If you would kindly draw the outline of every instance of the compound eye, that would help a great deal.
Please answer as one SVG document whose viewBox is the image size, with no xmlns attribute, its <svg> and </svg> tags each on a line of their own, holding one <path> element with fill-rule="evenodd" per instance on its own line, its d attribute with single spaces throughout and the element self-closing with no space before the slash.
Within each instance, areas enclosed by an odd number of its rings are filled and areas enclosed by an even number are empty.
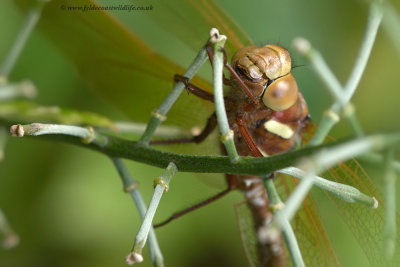
<svg viewBox="0 0 400 267">
<path fill-rule="evenodd" d="M 297 84 L 294 78 L 290 72 L 289 74 L 283 77 L 279 78 L 270 84 L 267 88 L 263 96 L 263 103 L 269 108 L 275 111 L 280 111 L 285 110 L 289 108 L 296 103 L 298 96 L 298 89 Z"/>
</svg>

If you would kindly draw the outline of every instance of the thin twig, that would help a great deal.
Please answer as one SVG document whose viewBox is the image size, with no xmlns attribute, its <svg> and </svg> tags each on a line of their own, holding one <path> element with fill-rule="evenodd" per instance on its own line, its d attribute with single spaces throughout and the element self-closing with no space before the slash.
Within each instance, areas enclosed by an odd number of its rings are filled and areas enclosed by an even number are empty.
<svg viewBox="0 0 400 267">
<path fill-rule="evenodd" d="M 320 188 L 333 194 L 340 199 L 349 203 L 353 203 L 357 202 L 371 207 L 373 208 L 377 208 L 377 202 L 375 198 L 366 195 L 362 193 L 356 188 L 348 185 L 335 182 L 328 180 L 318 176 L 313 177 L 314 185 Z M 287 167 L 289 168 L 282 169 L 277 172 L 290 175 L 299 179 L 304 179 L 306 175 L 304 171 L 298 168 L 294 167 Z"/>
<path fill-rule="evenodd" d="M 375 164 L 382 165 L 384 161 L 384 157 L 381 154 L 377 153 L 370 152 L 359 156 L 358 158 Z M 398 174 L 400 174 L 400 162 L 394 160 L 393 159 L 391 168 Z"/>
<path fill-rule="evenodd" d="M 102 147 L 106 146 L 108 142 L 107 137 L 94 131 L 93 127 L 83 127 L 66 125 L 52 124 L 48 124 L 34 123 L 32 124 L 22 125 L 20 124 L 11 126 L 10 131 L 11 135 L 17 137 L 22 137 L 25 135 L 37 136 L 50 134 L 63 135 L 73 136 L 81 138 L 82 143 L 87 144 L 93 143 Z"/>
<path fill-rule="evenodd" d="M 176 101 L 185 87 L 184 82 L 179 81 L 175 85 L 171 92 L 160 106 L 160 107 L 153 112 L 150 120 L 147 126 L 145 131 L 139 141 L 139 144 L 144 145 L 148 145 L 155 131 L 160 124 L 166 119 L 166 115 L 172 106 Z M 183 76 L 189 80 L 193 77 L 208 58 L 205 48 L 202 48 L 191 65 L 189 67 Z"/>
<path fill-rule="evenodd" d="M 2 240 L 1 241 L 1 246 L 5 249 L 9 249 L 13 248 L 19 244 L 19 238 L 18 236 L 13 230 L 10 226 L 2 210 L 0 210 L 0 232 L 3 236 Z"/>
<path fill-rule="evenodd" d="M 134 201 L 135 204 L 141 218 L 143 221 L 147 209 L 143 199 L 140 192 L 137 188 L 138 184 L 132 177 L 120 158 L 111 158 L 111 159 L 115 166 L 122 180 L 125 192 L 129 193 Z M 151 227 L 149 234 L 149 248 L 150 254 L 152 261 L 155 266 L 160 267 L 164 266 L 164 262 L 163 257 L 153 228 Z"/>
<path fill-rule="evenodd" d="M 325 112 L 322 120 L 316 133 L 310 142 L 310 145 L 314 145 L 321 144 L 334 125 L 339 121 L 341 111 L 345 110 L 345 113 L 350 119 L 351 124 L 357 121 L 353 118 L 352 119 L 354 109 L 346 109 L 357 87 L 368 62 L 377 33 L 383 15 L 382 8 L 379 4 L 371 2 L 367 25 L 361 47 L 353 69 L 343 90 L 339 90 L 340 84 L 325 63 L 321 58 L 314 59 L 317 52 L 312 52 L 311 46 L 297 43 L 297 47 L 311 59 L 314 57 L 313 65 L 318 66 L 315 69 L 324 82 L 331 89 L 330 91 L 335 97 L 335 101 L 328 111 Z M 353 127 L 358 134 L 362 134 L 358 124 L 354 124 Z M 341 94 L 337 93 L 341 91 L 343 92 Z"/>
<path fill-rule="evenodd" d="M 168 166 L 164 172 L 159 178 L 155 180 L 155 189 L 151 200 L 145 215 L 143 219 L 142 224 L 137 235 L 136 236 L 134 245 L 131 253 L 127 257 L 127 263 L 131 265 L 136 262 L 140 262 L 142 250 L 146 242 L 149 232 L 152 227 L 152 221 L 154 217 L 157 208 L 163 194 L 168 191 L 170 181 L 177 171 L 175 164 L 171 162 Z"/>
<path fill-rule="evenodd" d="M 188 137 L 188 138 L 193 136 L 187 129 L 179 128 L 181 127 L 168 126 L 160 125 L 156 130 L 153 135 L 157 137 L 168 138 L 179 138 Z M 114 124 L 117 132 L 123 134 L 143 134 L 146 128 L 147 124 L 142 123 L 124 122 L 115 122 Z"/>
<path fill-rule="evenodd" d="M 282 226 L 282 232 L 286 243 L 294 266 L 305 266 L 297 240 L 294 233 L 293 229 L 287 220 Z M 274 183 L 272 179 L 264 179 L 264 182 L 270 202 L 271 209 L 274 213 L 281 209 L 284 205 L 279 196 L 275 187 Z M 268 236 L 270 232 L 276 230 L 268 228 L 270 229 L 262 229 L 259 233 L 259 239 L 264 237 L 268 240 Z"/>
<path fill-rule="evenodd" d="M 388 260 L 393 257 L 396 246 L 397 229 L 396 222 L 396 175 L 392 167 L 393 160 L 394 156 L 394 149 L 390 148 L 387 152 L 385 156 L 385 168 L 383 182 L 384 180 L 384 195 L 386 207 L 385 208 L 385 216 L 383 233 L 384 237 L 384 254 Z"/>
<path fill-rule="evenodd" d="M 306 39 L 298 37 L 294 39 L 293 44 L 296 50 L 308 59 L 314 71 L 326 86 L 326 87 L 333 97 L 336 103 L 342 107 L 343 111 L 343 115 L 349 122 L 357 136 L 360 137 L 364 135 L 361 127 L 355 115 L 353 105 L 350 103 L 346 103 L 343 97 L 343 90 L 344 90 L 342 86 L 325 61 L 320 52 L 313 47 L 311 45 Z M 329 110 L 324 113 L 324 118 L 321 123 L 319 127 L 323 129 L 330 129 L 340 120 L 339 113 Z M 316 142 L 321 139 L 326 137 L 321 136 Z"/>
<path fill-rule="evenodd" d="M 89 144 L 82 142 L 82 137 L 75 138 L 71 137 L 68 133 L 45 137 L 47 139 L 83 146 L 103 153 L 111 157 L 115 157 L 124 158 L 154 166 L 164 168 L 172 161 L 174 162 L 180 171 L 187 172 L 220 173 L 225 173 L 261 176 L 295 164 L 300 158 L 309 156 L 323 148 L 329 148 L 359 141 L 357 139 L 345 142 L 339 142 L 322 145 L 321 146 L 307 147 L 293 151 L 268 157 L 242 157 L 237 163 L 232 163 L 228 156 L 206 156 L 186 155 L 162 151 L 146 146 L 140 145 L 136 142 L 124 139 L 94 130 L 94 139 Z M 376 140 L 376 143 L 381 143 L 387 146 L 399 144 L 400 133 L 395 133 L 391 134 L 382 134 L 365 137 L 359 140 Z M 23 129 L 32 127 L 32 125 L 15 125 L 11 127 L 14 136 L 22 136 L 28 133 Z M 87 131 L 87 128 L 81 127 Z"/>
<path fill-rule="evenodd" d="M 371 3 L 368 17 L 368 21 L 361 47 L 360 48 L 359 53 L 351 73 L 346 84 L 344 88 L 344 93 L 343 98 L 345 103 L 348 103 L 355 92 L 357 88 L 365 69 L 373 47 L 380 24 L 382 20 L 383 14 L 382 6 L 379 4 L 375 2 Z"/>
<path fill-rule="evenodd" d="M 3 160 L 5 151 L 4 153 L 5 148 L 9 135 L 7 130 L 6 127 L 2 126 L 0 126 L 0 163 Z"/>
<path fill-rule="evenodd" d="M 6 83 L 3 85 L 0 84 L 0 101 L 11 100 L 11 99 L 20 98 L 26 98 L 30 99 L 35 97 L 37 93 L 36 89 L 34 85 L 31 81 L 28 80 L 16 83 Z"/>
<path fill-rule="evenodd" d="M 0 119 L 4 121 L 15 121 L 19 123 L 28 123 L 36 121 L 72 125 L 91 125 L 95 127 L 100 127 L 109 129 L 115 132 L 117 131 L 115 125 L 109 118 L 90 112 L 67 108 L 56 106 L 47 106 L 39 105 L 33 102 L 21 100 L 16 101 L 0 102 Z"/>
<path fill-rule="evenodd" d="M 336 97 L 335 101 L 329 110 L 325 112 L 321 123 L 317 131 L 308 145 L 316 145 L 322 143 L 331 129 L 340 119 L 340 112 L 346 108 L 358 85 L 365 68 L 373 46 L 380 23 L 382 19 L 382 11 L 381 6 L 371 2 L 367 25 L 360 50 L 354 66 L 342 94 L 338 95 L 339 87 L 339 83 L 327 67 L 323 69 L 328 73 L 321 73 L 322 77 L 326 77 L 326 83 L 330 86 L 332 94 Z M 314 183 L 315 177 L 319 172 L 324 170 L 337 162 L 346 160 L 352 157 L 368 151 L 374 146 L 380 144 L 378 140 L 370 140 L 361 138 L 351 143 L 348 143 L 348 147 L 344 146 L 339 146 L 332 150 L 330 154 L 320 153 L 318 157 L 315 157 L 304 166 L 306 170 L 306 174 L 300 183 L 286 201 L 286 207 L 273 218 L 281 228 L 284 225 L 286 220 L 291 220 L 298 209 L 302 201 L 310 190 Z M 304 45 L 300 47 L 309 52 L 311 48 Z M 351 112 L 347 111 L 348 116 L 352 116 L 354 109 Z M 318 61 L 323 64 L 322 60 Z"/>
<path fill-rule="evenodd" d="M 383 24 L 384 28 L 387 32 L 388 37 L 391 39 L 394 45 L 397 50 L 399 57 L 400 55 L 400 17 L 398 13 L 396 11 L 393 5 L 387 1 L 384 4 L 384 13 Z"/>
<path fill-rule="evenodd" d="M 28 39 L 39 19 L 41 14 L 42 9 L 46 1 L 42 0 L 37 0 L 29 10 L 25 20 L 24 24 L 21 28 L 21 30 L 17 36 L 15 41 L 7 57 L 4 61 L 0 68 L 0 77 L 7 78 L 15 65 Z"/>
<path fill-rule="evenodd" d="M 212 65 L 213 65 L 213 74 L 214 96 L 214 101 L 216 110 L 216 114 L 219 128 L 221 133 L 221 139 L 223 143 L 232 162 L 236 162 L 239 160 L 239 156 L 237 152 L 235 147 L 233 135 L 233 131 L 230 129 L 226 113 L 224 100 L 223 93 L 223 72 L 224 56 L 222 50 L 226 40 L 226 36 L 220 35 L 217 29 L 213 28 L 210 32 L 211 37 L 210 41 L 213 45 L 213 51 L 214 53 Z"/>
<path fill-rule="evenodd" d="M 360 138 L 356 140 L 327 149 L 320 151 L 307 160 L 302 163 L 300 169 L 307 171 L 303 179 L 286 201 L 286 207 L 280 211 L 274 219 L 280 227 L 283 225 L 285 220 L 291 220 L 307 194 L 311 188 L 314 182 L 316 174 L 325 170 L 336 164 L 340 161 L 345 161 L 368 151 L 378 149 L 380 150 L 391 146 L 394 139 L 400 138 L 400 135 L 391 140 L 387 139 L 378 139 L 371 137 Z M 375 205 L 377 208 L 377 202 Z"/>
</svg>

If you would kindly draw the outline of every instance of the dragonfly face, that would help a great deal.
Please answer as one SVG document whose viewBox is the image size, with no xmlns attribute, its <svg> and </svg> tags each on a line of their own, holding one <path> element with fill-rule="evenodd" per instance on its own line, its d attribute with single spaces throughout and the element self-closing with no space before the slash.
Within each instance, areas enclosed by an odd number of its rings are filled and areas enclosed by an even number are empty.
<svg viewBox="0 0 400 267">
<path fill-rule="evenodd" d="M 308 109 L 305 101 L 298 89 L 297 84 L 293 76 L 290 72 L 291 68 L 291 57 L 286 49 L 277 45 L 266 45 L 262 47 L 252 46 L 245 47 L 238 50 L 232 59 L 232 65 L 242 80 L 252 92 L 255 97 L 261 100 L 258 104 L 248 103 L 242 94 L 238 90 L 234 90 L 227 97 L 227 110 L 233 130 L 236 131 L 236 143 L 239 147 L 239 153 L 243 155 L 251 155 L 242 141 L 240 129 L 235 121 L 235 116 L 241 116 L 244 126 L 248 128 L 250 133 L 257 147 L 263 155 L 270 155 L 284 152 L 291 149 L 302 130 L 307 123 Z M 234 83 L 234 87 L 240 86 Z"/>
</svg>

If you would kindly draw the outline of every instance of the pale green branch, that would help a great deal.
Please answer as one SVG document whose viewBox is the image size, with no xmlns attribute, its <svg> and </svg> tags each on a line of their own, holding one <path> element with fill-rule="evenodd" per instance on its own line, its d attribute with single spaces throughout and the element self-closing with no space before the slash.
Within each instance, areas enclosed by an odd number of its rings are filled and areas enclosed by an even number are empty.
<svg viewBox="0 0 400 267">
<path fill-rule="evenodd" d="M 13 248 L 19 244 L 19 238 L 17 234 L 13 231 L 8 222 L 2 210 L 0 210 L 0 235 L 2 235 L 1 240 L 2 247 L 5 249 L 9 249 Z"/>
<path fill-rule="evenodd" d="M 347 202 L 351 203 L 358 202 L 364 204 L 376 209 L 377 201 L 374 197 L 370 197 L 360 192 L 358 189 L 348 185 L 335 182 L 325 179 L 319 176 L 313 176 L 314 185 L 324 190 L 333 194 L 340 199 Z M 306 173 L 302 170 L 298 168 L 294 167 L 289 167 L 284 169 L 278 170 L 277 172 L 290 175 L 297 178 L 302 180 L 306 177 Z"/>
<path fill-rule="evenodd" d="M 304 169 L 306 173 L 300 183 L 292 193 L 287 200 L 285 208 L 280 211 L 276 216 L 274 220 L 280 228 L 285 222 L 285 220 L 291 220 L 314 183 L 316 174 L 329 168 L 341 161 L 345 161 L 364 153 L 373 150 L 381 150 L 391 146 L 399 141 L 400 141 L 400 136 L 394 136 L 387 138 L 381 138 L 377 136 L 372 137 L 367 137 L 361 138 L 336 146 L 332 148 L 324 149 L 318 152 L 311 157 L 300 164 L 300 169 Z"/>
<path fill-rule="evenodd" d="M 0 163 L 3 160 L 5 151 L 4 153 L 5 148 L 9 135 L 6 127 L 2 126 L 0 126 Z"/>
<path fill-rule="evenodd" d="M 3 63 L 0 68 L 0 78 L 7 79 L 7 78 L 15 65 L 28 39 L 39 19 L 41 14 L 41 12 L 45 2 L 44 0 L 38 0 L 33 3 L 33 6 L 29 10 L 25 20 L 24 24 L 21 28 L 21 30 L 17 36 L 15 41 L 11 49 Z"/>
<path fill-rule="evenodd" d="M 151 118 L 147 126 L 145 131 L 139 141 L 139 144 L 148 145 L 154 133 L 157 128 L 162 122 L 166 120 L 166 115 L 172 106 L 176 101 L 185 87 L 184 82 L 178 81 L 175 85 L 171 92 L 163 102 L 158 109 L 154 110 L 151 116 Z M 198 54 L 193 62 L 186 71 L 184 75 L 189 81 L 193 77 L 208 58 L 205 48 L 203 47 Z"/>
<path fill-rule="evenodd" d="M 400 17 L 393 5 L 387 1 L 384 4 L 384 13 L 383 24 L 384 28 L 386 31 L 388 36 L 392 41 L 394 45 L 397 50 L 399 57 L 400 55 Z"/>
<path fill-rule="evenodd" d="M 155 189 L 151 200 L 145 215 L 143 219 L 142 224 L 137 235 L 136 236 L 134 245 L 131 253 L 126 258 L 128 264 L 132 265 L 137 262 L 141 262 L 143 259 L 141 255 L 142 251 L 147 239 L 149 232 L 152 227 L 152 221 L 154 217 L 157 208 L 163 194 L 168 191 L 170 181 L 177 171 L 176 165 L 171 162 L 161 176 L 155 180 Z"/>
<path fill-rule="evenodd" d="M 367 25 L 362 43 L 354 66 L 347 82 L 343 89 L 340 89 L 340 84 L 329 68 L 323 60 L 319 53 L 312 49 L 311 45 L 303 39 L 296 39 L 295 46 L 302 53 L 312 62 L 314 69 L 328 87 L 335 98 L 335 101 L 328 111 L 325 112 L 318 129 L 314 136 L 310 142 L 311 145 L 321 144 L 334 125 L 339 122 L 341 111 L 349 118 L 349 120 L 358 135 L 362 135 L 362 131 L 357 121 L 354 116 L 354 109 L 350 104 L 350 100 L 354 93 L 360 81 L 366 67 L 377 33 L 380 24 L 382 20 L 383 13 L 381 5 L 371 2 Z"/>
<path fill-rule="evenodd" d="M 294 266 L 305 266 L 305 264 L 296 238 L 293 229 L 290 224 L 289 221 L 285 221 L 282 227 L 282 232 L 285 239 L 285 243 L 287 244 L 288 250 L 292 260 Z M 284 205 L 279 196 L 272 179 L 264 178 L 264 182 L 267 192 L 270 203 L 271 210 L 275 213 L 285 206 Z M 268 236 L 271 232 L 275 232 L 275 229 L 271 229 L 270 225 L 265 229 L 263 229 L 258 233 L 259 239 L 265 239 L 269 240 L 270 238 Z"/>
<path fill-rule="evenodd" d="M 111 157 L 116 157 L 130 159 L 139 162 L 162 168 L 166 168 L 171 161 L 174 162 L 180 171 L 185 172 L 222 173 L 226 173 L 242 175 L 251 175 L 262 176 L 272 172 L 289 166 L 293 166 L 300 158 L 309 156 L 323 148 L 328 148 L 355 142 L 359 142 L 365 140 L 377 140 L 376 144 L 380 143 L 385 145 L 389 144 L 394 145 L 400 137 L 400 133 L 374 135 L 346 142 L 338 142 L 318 146 L 308 147 L 293 151 L 268 157 L 240 157 L 237 163 L 232 163 L 227 156 L 205 156 L 185 155 L 157 150 L 150 147 L 140 145 L 136 142 L 130 141 L 95 130 L 91 143 L 83 142 L 90 132 L 88 128 L 81 127 L 84 135 L 74 138 L 66 132 L 63 134 L 54 134 L 47 131 L 51 136 L 46 137 L 46 139 L 59 141 L 87 147 L 101 152 Z M 35 134 L 37 130 L 29 130 L 36 127 L 39 124 L 31 124 L 29 125 L 16 125 L 12 126 L 12 134 L 15 136 L 21 136 L 26 135 L 31 132 Z"/>
<path fill-rule="evenodd" d="M 384 179 L 383 177 L 384 185 L 384 195 L 386 207 L 385 208 L 385 216 L 383 233 L 384 237 L 384 255 L 389 259 L 393 257 L 396 246 L 397 229 L 396 222 L 396 180 L 397 178 L 392 165 L 394 157 L 394 149 L 390 148 L 387 152 L 385 156 L 385 162 Z"/>
<path fill-rule="evenodd" d="M 218 30 L 213 28 L 210 32 L 211 37 L 210 41 L 213 45 L 213 53 L 214 53 L 212 65 L 213 65 L 213 76 L 214 94 L 214 98 L 216 113 L 218 124 L 221 134 L 221 139 L 232 162 L 238 161 L 239 157 L 234 142 L 233 131 L 230 129 L 227 117 L 225 108 L 225 104 L 223 94 L 223 68 L 224 56 L 222 50 L 226 40 L 226 36 L 219 34 Z"/>
<path fill-rule="evenodd" d="M 154 131 L 154 136 L 158 137 L 167 138 L 175 138 L 192 137 L 190 131 L 185 129 L 173 126 L 167 126 L 161 125 Z M 121 134 L 132 134 L 136 135 L 143 134 L 146 128 L 147 124 L 142 123 L 124 122 L 115 122 L 114 125 L 117 132 Z"/>
<path fill-rule="evenodd" d="M 37 93 L 36 89 L 34 85 L 31 81 L 27 80 L 24 81 L 16 83 L 10 83 L 0 84 L 0 101 L 11 100 L 11 99 L 20 98 L 33 98 L 35 97 Z"/>
<path fill-rule="evenodd" d="M 125 166 L 122 160 L 118 158 L 111 158 L 122 180 L 125 192 L 129 193 L 134 201 L 135 204 L 141 218 L 143 220 L 145 216 L 147 208 L 141 195 L 139 190 L 137 189 L 138 183 L 134 180 Z M 164 266 L 164 262 L 162 254 L 153 228 L 151 228 L 149 232 L 149 248 L 150 254 L 152 261 L 155 266 L 160 267 Z"/>
</svg>

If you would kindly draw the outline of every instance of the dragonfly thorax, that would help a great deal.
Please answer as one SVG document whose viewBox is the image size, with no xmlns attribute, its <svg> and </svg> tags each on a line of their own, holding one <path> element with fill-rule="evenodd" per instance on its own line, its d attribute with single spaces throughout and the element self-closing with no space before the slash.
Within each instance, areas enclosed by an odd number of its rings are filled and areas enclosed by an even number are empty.
<svg viewBox="0 0 400 267">
<path fill-rule="evenodd" d="M 261 47 L 255 46 L 250 46 L 244 47 L 238 50 L 232 59 L 232 65 L 241 78 L 256 97 L 260 98 L 267 107 L 278 112 L 289 108 L 297 101 L 298 95 L 298 89 L 296 81 L 290 72 L 291 68 L 291 59 L 288 51 L 283 47 L 276 45 L 266 45 Z"/>
</svg>

